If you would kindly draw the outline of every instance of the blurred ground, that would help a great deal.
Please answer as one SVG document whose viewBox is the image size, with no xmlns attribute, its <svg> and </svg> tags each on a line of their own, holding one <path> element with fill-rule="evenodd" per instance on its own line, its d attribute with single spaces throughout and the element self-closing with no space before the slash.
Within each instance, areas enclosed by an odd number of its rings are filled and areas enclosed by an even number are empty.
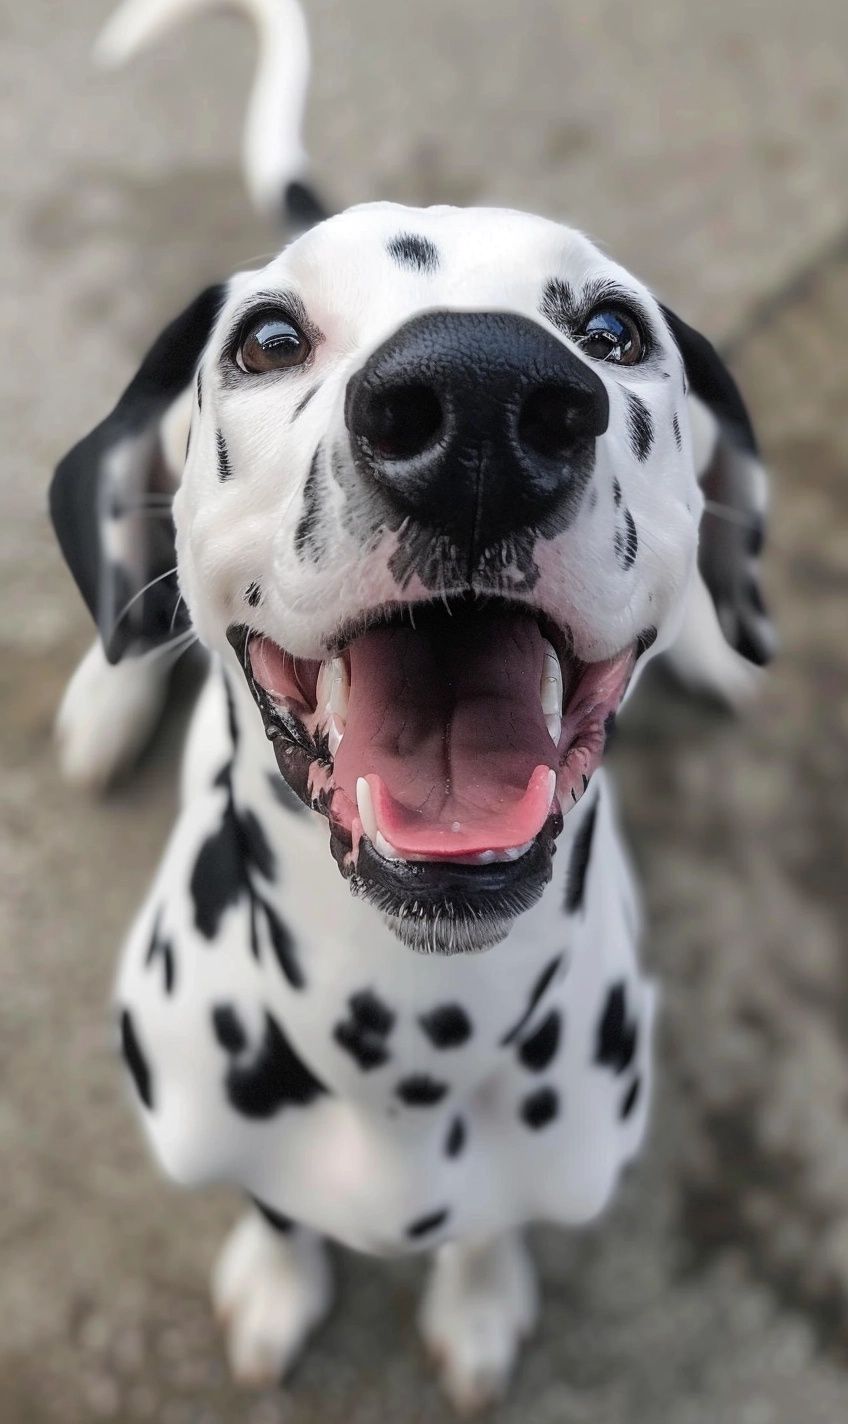
<svg viewBox="0 0 848 1424">
<path fill-rule="evenodd" d="M 367 0 L 311 0 L 317 67 L 311 122 L 317 174 L 333 200 L 501 201 L 565 216 L 591 232 L 713 336 L 733 342 L 734 361 L 777 476 L 769 581 L 784 651 L 751 718 L 736 724 L 654 682 L 633 711 L 616 753 L 628 823 L 645 879 L 652 927 L 645 955 L 664 985 L 659 1098 L 651 1147 L 605 1223 L 580 1237 L 537 1233 L 548 1307 L 501 1419 L 529 1424 L 836 1424 L 848 1416 L 848 998 L 845 769 L 848 720 L 845 481 L 848 290 L 848 9 L 841 0 L 722 0 L 709 6 L 569 0 L 432 0 L 418 7 Z M 43 518 L 45 486 L 53 461 L 107 409 L 150 335 L 206 280 L 275 245 L 250 215 L 233 166 L 251 53 L 245 31 L 226 18 L 194 27 L 119 79 L 93 75 L 86 54 L 108 0 L 1 0 L 5 217 L 0 258 L 6 289 L 0 386 L 5 450 L 0 528 L 4 772 L 0 976 L 0 1416 L 5 1424 L 154 1419 L 166 1424 L 294 1424 L 447 1419 L 411 1326 L 424 1265 L 343 1258 L 340 1308 L 284 1394 L 241 1397 L 227 1383 L 206 1297 L 205 1274 L 234 1204 L 225 1194 L 185 1197 L 160 1182 L 142 1146 L 111 1051 L 107 1004 L 116 944 L 150 872 L 170 819 L 179 727 L 172 723 L 140 778 L 95 808 L 57 784 L 48 736 L 53 709 L 90 630 Z"/>
</svg>

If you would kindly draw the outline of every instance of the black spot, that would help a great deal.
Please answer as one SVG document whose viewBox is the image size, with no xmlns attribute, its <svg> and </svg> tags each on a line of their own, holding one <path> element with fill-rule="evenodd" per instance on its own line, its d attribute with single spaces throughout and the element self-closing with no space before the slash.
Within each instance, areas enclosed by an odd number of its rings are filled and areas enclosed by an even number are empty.
<svg viewBox="0 0 848 1424">
<path fill-rule="evenodd" d="M 335 1025 L 333 1033 L 335 1041 L 353 1057 L 364 1072 L 381 1066 L 389 1060 L 387 1040 L 394 1023 L 394 1015 L 372 991 L 365 990 L 353 995 L 348 1001 L 349 1016 Z"/>
<path fill-rule="evenodd" d="M 243 870 L 238 832 L 235 817 L 228 806 L 225 810 L 219 829 L 205 840 L 199 852 L 190 878 L 189 889 L 193 901 L 195 926 L 206 939 L 213 940 L 217 935 L 224 912 L 238 902 L 243 889 Z"/>
<path fill-rule="evenodd" d="M 283 195 L 283 210 L 284 220 L 299 231 L 303 231 L 325 220 L 329 214 L 324 204 L 310 185 L 298 180 L 293 180 L 287 185 Z"/>
<path fill-rule="evenodd" d="M 457 1116 L 451 1124 L 445 1143 L 445 1155 L 450 1158 L 454 1158 L 461 1154 L 464 1148 L 466 1140 L 466 1128 L 463 1119 Z"/>
<path fill-rule="evenodd" d="M 305 813 L 307 808 L 297 795 L 289 786 L 284 777 L 279 772 L 267 772 L 268 784 L 276 800 L 287 810 L 296 813 Z"/>
<path fill-rule="evenodd" d="M 757 667 L 764 667 L 771 661 L 772 649 L 770 641 L 766 639 L 761 639 L 756 631 L 752 628 L 741 625 L 732 644 L 737 652 Z"/>
<path fill-rule="evenodd" d="M 616 508 L 620 507 L 622 496 L 622 490 L 620 482 L 616 476 L 613 480 L 613 494 L 614 504 Z"/>
<path fill-rule="evenodd" d="M 216 443 L 218 470 L 218 476 L 220 481 L 225 481 L 231 478 L 233 473 L 229 458 L 226 442 L 222 432 L 219 429 L 216 433 Z"/>
<path fill-rule="evenodd" d="M 260 584 L 256 581 L 252 581 L 245 591 L 245 598 L 250 607 L 257 608 L 262 596 L 262 592 Z"/>
<path fill-rule="evenodd" d="M 371 990 L 364 990 L 356 993 L 349 1000 L 351 1012 L 358 1024 L 369 1031 L 382 1036 L 388 1035 L 394 1026 L 395 1016 L 385 1003 Z"/>
<path fill-rule="evenodd" d="M 123 1010 L 120 1021 L 120 1029 L 121 1049 L 125 1062 L 134 1082 L 139 1098 L 148 1109 L 152 1109 L 153 1103 L 151 1076 L 147 1061 L 139 1042 L 129 1010 Z"/>
<path fill-rule="evenodd" d="M 618 982 L 610 988 L 598 1030 L 596 1045 L 595 1063 L 610 1068 L 618 1075 L 626 1071 L 633 1059 L 636 1050 L 638 1029 L 635 1020 L 627 1020 L 626 990 L 624 982 Z"/>
<path fill-rule="evenodd" d="M 767 612 L 759 585 L 756 581 L 752 579 L 747 583 L 747 594 L 749 602 L 757 614 L 762 617 L 768 617 Z"/>
<path fill-rule="evenodd" d="M 163 986 L 167 995 L 171 995 L 173 991 L 175 982 L 175 963 L 173 949 L 171 941 L 160 934 L 160 924 L 161 916 L 157 915 L 154 925 L 150 943 L 145 958 L 145 963 L 148 967 L 158 959 L 162 961 L 163 981 Z"/>
<path fill-rule="evenodd" d="M 575 324 L 577 313 L 577 301 L 573 290 L 567 282 L 559 278 L 553 278 L 545 284 L 539 309 L 542 315 L 561 331 L 568 332 Z"/>
<path fill-rule="evenodd" d="M 245 1049 L 248 1042 L 246 1034 L 238 1014 L 232 1005 L 228 1004 L 215 1005 L 212 1011 L 212 1022 L 214 1034 L 219 1045 L 232 1055 L 239 1053 Z"/>
<path fill-rule="evenodd" d="M 518 1055 L 523 1066 L 532 1072 L 541 1072 L 547 1068 L 555 1056 L 559 1046 L 561 1031 L 561 1018 L 558 1011 L 552 1010 L 543 1020 L 533 1034 L 520 1044 Z"/>
<path fill-rule="evenodd" d="M 200 369 L 198 368 L 196 376 L 196 389 L 198 413 L 202 412 L 202 379 Z"/>
<path fill-rule="evenodd" d="M 328 1091 L 296 1054 L 276 1020 L 266 1010 L 263 1040 L 252 1063 L 245 1064 L 231 1063 L 224 1078 L 228 1098 L 234 1109 L 249 1119 L 266 1119 L 288 1106 L 305 1107 Z"/>
<path fill-rule="evenodd" d="M 425 1107 L 434 1105 L 442 1100 L 448 1092 L 448 1085 L 433 1079 L 425 1074 L 410 1075 L 401 1081 L 396 1088 L 397 1096 L 408 1106 Z"/>
<path fill-rule="evenodd" d="M 575 837 L 571 852 L 568 869 L 565 902 L 566 913 L 574 914 L 584 905 L 587 875 L 598 810 L 598 802 L 597 797 L 588 809 Z"/>
<path fill-rule="evenodd" d="M 412 1222 L 406 1229 L 406 1236 L 411 1239 L 418 1239 L 433 1232 L 445 1224 L 448 1218 L 449 1213 L 447 1208 L 435 1211 Z"/>
<path fill-rule="evenodd" d="M 265 916 L 272 950 L 282 973 L 291 987 L 297 989 L 303 988 L 305 981 L 290 932 L 271 905 L 264 900 L 257 900 Z"/>
<path fill-rule="evenodd" d="M 464 1008 L 457 1004 L 447 1004 L 439 1006 L 419 1017 L 419 1024 L 434 1046 L 439 1049 L 448 1049 L 460 1046 L 466 1042 L 471 1035 L 472 1029 L 471 1022 Z"/>
<path fill-rule="evenodd" d="M 638 550 L 638 537 L 634 521 L 630 510 L 625 507 L 623 515 L 624 529 L 617 528 L 614 537 L 614 545 L 616 556 L 622 569 L 629 570 L 634 563 Z"/>
<path fill-rule="evenodd" d="M 631 446 L 638 460 L 644 463 L 650 452 L 654 438 L 654 429 L 650 412 L 639 396 L 629 390 L 625 392 Z"/>
<path fill-rule="evenodd" d="M 534 1130 L 539 1130 L 545 1127 L 555 1119 L 559 1110 L 559 1098 L 557 1093 L 552 1087 L 543 1087 L 523 1099 L 520 1110 L 521 1118 L 527 1126 Z"/>
<path fill-rule="evenodd" d="M 353 1057 L 361 1069 L 366 1072 L 383 1065 L 388 1061 L 390 1056 L 384 1042 L 348 1020 L 342 1020 L 334 1026 L 333 1036 L 337 1044 Z"/>
<path fill-rule="evenodd" d="M 265 1220 L 275 1231 L 285 1235 L 291 1234 L 295 1230 L 296 1224 L 292 1219 L 273 1209 L 256 1197 L 252 1197 L 253 1204 Z"/>
<path fill-rule="evenodd" d="M 302 513 L 296 528 L 294 539 L 294 547 L 297 557 L 302 560 L 310 556 L 314 559 L 319 559 L 325 546 L 317 528 L 320 512 L 320 488 L 322 447 L 318 446 L 313 457 L 304 488 Z"/>
<path fill-rule="evenodd" d="M 296 407 L 292 415 L 292 423 L 298 418 L 307 407 L 320 388 L 320 384 L 316 384 L 311 387 L 302 398 Z"/>
<path fill-rule="evenodd" d="M 619 1116 L 621 1120 L 627 1120 L 631 1115 L 639 1099 L 641 1090 L 641 1078 L 637 1075 L 627 1092 L 621 1104 Z"/>
<path fill-rule="evenodd" d="M 650 626 L 642 630 L 636 640 L 636 658 L 637 660 L 647 651 L 652 647 L 657 637 L 657 631 L 656 627 Z"/>
<path fill-rule="evenodd" d="M 679 451 L 682 449 L 682 436 L 678 417 L 676 413 L 673 418 L 672 425 L 673 433 L 676 445 Z"/>
<path fill-rule="evenodd" d="M 562 956 L 558 955 L 551 960 L 539 976 L 531 990 L 527 1006 L 519 1019 L 507 1033 L 500 1039 L 501 1046 L 509 1046 L 516 1039 L 528 1022 L 536 1007 L 550 984 L 562 962 Z"/>
<path fill-rule="evenodd" d="M 399 266 L 423 273 L 433 273 L 438 270 L 440 263 L 438 250 L 431 240 L 420 235 L 407 233 L 401 233 L 390 240 L 385 247 L 388 253 Z"/>
</svg>

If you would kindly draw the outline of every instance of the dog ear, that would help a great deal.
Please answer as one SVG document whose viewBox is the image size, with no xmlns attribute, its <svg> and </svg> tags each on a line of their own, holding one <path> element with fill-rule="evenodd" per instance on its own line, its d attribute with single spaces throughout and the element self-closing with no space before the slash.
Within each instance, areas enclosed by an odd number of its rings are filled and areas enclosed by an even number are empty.
<svg viewBox="0 0 848 1424">
<path fill-rule="evenodd" d="M 760 562 L 764 542 L 768 484 L 750 419 L 735 380 L 710 342 L 664 306 L 663 312 L 683 359 L 689 390 L 690 417 L 695 449 L 696 472 L 706 500 L 700 526 L 698 568 L 714 605 L 719 625 L 726 642 L 750 663 L 761 667 L 770 661 L 775 649 L 775 634 L 762 596 Z"/>
<path fill-rule="evenodd" d="M 187 613 L 179 601 L 176 577 L 174 532 L 170 505 L 179 475 L 165 458 L 163 422 L 179 397 L 192 385 L 198 361 L 223 303 L 227 287 L 219 284 L 206 289 L 159 335 L 110 415 L 66 455 L 57 467 L 49 490 L 50 515 L 63 553 L 84 600 L 96 622 L 110 663 L 161 646 L 188 629 Z"/>
</svg>

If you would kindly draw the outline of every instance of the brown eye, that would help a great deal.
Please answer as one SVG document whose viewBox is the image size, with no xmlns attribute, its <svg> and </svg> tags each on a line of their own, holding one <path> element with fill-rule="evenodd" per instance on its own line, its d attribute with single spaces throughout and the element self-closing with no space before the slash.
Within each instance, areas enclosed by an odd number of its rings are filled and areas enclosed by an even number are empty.
<svg viewBox="0 0 848 1424">
<path fill-rule="evenodd" d="M 628 366 L 636 364 L 642 359 L 644 352 L 644 343 L 638 323 L 630 313 L 619 307 L 597 308 L 590 314 L 576 338 L 585 353 L 594 359 Z"/>
<path fill-rule="evenodd" d="M 250 317 L 240 333 L 235 354 L 236 362 L 243 371 L 252 374 L 257 374 L 295 367 L 304 364 L 311 351 L 310 343 L 297 325 L 283 312 L 267 312 Z"/>
</svg>

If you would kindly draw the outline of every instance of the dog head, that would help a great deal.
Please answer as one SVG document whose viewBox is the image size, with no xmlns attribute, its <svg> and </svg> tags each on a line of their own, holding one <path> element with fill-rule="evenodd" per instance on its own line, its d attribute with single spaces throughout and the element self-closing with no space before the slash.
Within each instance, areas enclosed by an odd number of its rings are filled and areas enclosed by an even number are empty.
<svg viewBox="0 0 848 1424">
<path fill-rule="evenodd" d="M 190 388 L 191 432 L 174 508 L 179 591 L 203 643 L 241 664 L 274 747 L 281 773 L 304 800 L 329 819 L 331 849 L 353 889 L 378 904 L 405 943 L 443 951 L 484 947 L 502 937 L 513 916 L 534 902 L 550 876 L 553 842 L 600 761 L 611 722 L 644 656 L 668 646 L 678 628 L 696 565 L 704 501 L 695 454 L 710 421 L 709 468 L 724 470 L 723 502 L 747 504 L 756 454 L 750 427 L 732 380 L 708 343 L 659 306 L 646 288 L 573 229 L 512 211 L 402 208 L 380 203 L 354 209 L 314 227 L 270 263 L 205 294 L 160 339 L 115 414 L 61 465 L 54 486 L 54 515 L 62 544 L 114 658 L 160 642 L 177 594 L 150 537 L 116 532 L 128 491 L 149 488 L 161 421 L 180 391 Z M 758 545 L 747 535 L 729 547 L 722 524 L 700 559 L 726 634 L 754 661 L 764 660 L 766 627 L 755 579 Z M 128 595 L 135 611 L 112 626 Z M 697 392 L 693 434 L 689 382 Z"/>
</svg>

